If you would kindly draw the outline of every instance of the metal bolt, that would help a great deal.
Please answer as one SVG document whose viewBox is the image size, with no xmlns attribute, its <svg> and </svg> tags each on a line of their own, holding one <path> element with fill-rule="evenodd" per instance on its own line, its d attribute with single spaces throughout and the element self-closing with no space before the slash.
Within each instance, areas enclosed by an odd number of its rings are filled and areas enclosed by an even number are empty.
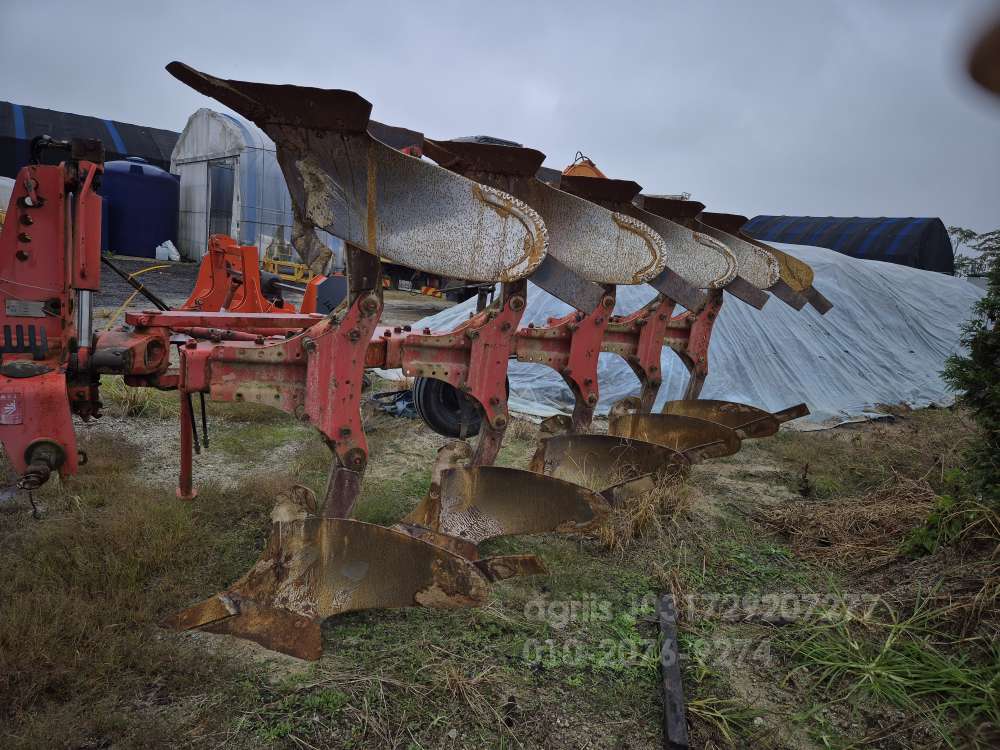
<svg viewBox="0 0 1000 750">
<path fill-rule="evenodd" d="M 20 232 L 18 235 L 18 239 L 20 242 L 29 243 L 31 242 L 31 237 L 28 233 L 24 232 Z"/>
<path fill-rule="evenodd" d="M 308 338 L 304 338 L 302 342 L 302 346 L 303 350 L 307 352 L 311 352 L 315 351 L 316 347 L 315 343 L 312 339 Z"/>
<path fill-rule="evenodd" d="M 605 308 L 612 308 L 614 305 L 614 300 L 608 296 L 604 296 L 602 303 Z"/>
<path fill-rule="evenodd" d="M 466 335 L 469 339 L 474 340 L 479 337 L 479 331 L 475 329 L 469 329 L 466 331 Z"/>
<path fill-rule="evenodd" d="M 501 331 L 504 332 L 508 332 L 510 331 L 512 326 L 509 322 L 504 322 L 501 327 Z"/>
<path fill-rule="evenodd" d="M 500 415 L 495 418 L 494 423 L 495 427 L 500 428 L 504 428 L 507 424 L 507 417 Z"/>
<path fill-rule="evenodd" d="M 356 343 L 360 338 L 360 332 L 356 329 L 352 329 L 348 334 L 348 338 L 352 343 Z"/>
<path fill-rule="evenodd" d="M 343 427 L 339 429 L 339 434 L 342 438 L 346 438 L 350 436 L 352 432 L 349 427 Z"/>
<path fill-rule="evenodd" d="M 511 297 L 509 304 L 511 309 L 515 311 L 519 311 L 524 308 L 525 302 L 524 298 L 519 296 Z"/>
<path fill-rule="evenodd" d="M 597 395 L 592 393 L 587 396 L 587 403 L 590 405 L 594 405 L 597 401 Z"/>
</svg>

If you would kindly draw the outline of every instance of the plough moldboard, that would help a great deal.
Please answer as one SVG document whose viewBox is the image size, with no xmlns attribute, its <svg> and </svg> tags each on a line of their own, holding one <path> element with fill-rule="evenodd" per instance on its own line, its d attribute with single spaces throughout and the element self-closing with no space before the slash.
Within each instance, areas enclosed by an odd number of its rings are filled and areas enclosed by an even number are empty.
<svg viewBox="0 0 1000 750">
<path fill-rule="evenodd" d="M 708 373 L 709 341 L 727 293 L 759 308 L 773 295 L 795 308 L 829 309 L 806 264 L 740 234 L 741 216 L 705 213 L 700 203 L 643 195 L 635 182 L 568 173 L 539 179 L 543 155 L 533 149 L 467 141 L 439 141 L 369 121 L 370 104 L 354 92 L 224 81 L 172 62 L 170 73 L 256 122 L 274 141 L 301 223 L 342 237 L 346 243 L 346 288 L 343 302 L 322 308 L 323 277 L 312 280 L 300 311 L 267 294 L 252 250 L 214 236 L 195 290 L 183 309 L 129 313 L 121 330 L 94 332 L 90 295 L 99 288 L 99 199 L 94 191 L 104 160 L 98 143 L 37 144 L 69 150 L 59 167 L 30 165 L 19 175 L 0 242 L 5 316 L 0 388 L 0 436 L 21 488 L 31 491 L 55 472 L 69 476 L 79 469 L 71 416 L 99 417 L 99 375 L 120 374 L 128 386 L 178 390 L 181 405 L 179 498 L 193 500 L 192 466 L 198 443 L 192 396 L 267 404 L 314 424 L 331 450 L 331 470 L 323 497 L 294 488 L 276 502 L 270 540 L 256 565 L 229 588 L 167 619 L 166 626 L 230 633 L 305 658 L 319 658 L 321 620 L 346 611 L 386 607 L 469 607 L 487 601 L 491 581 L 545 572 L 537 556 L 480 557 L 479 544 L 497 536 L 543 533 L 586 533 L 602 522 L 612 506 L 687 471 L 692 464 L 738 451 L 742 440 L 774 435 L 780 423 L 809 413 L 804 404 L 773 414 L 748 405 L 697 399 Z M 440 449 L 428 494 L 391 529 L 351 519 L 369 457 L 361 413 L 362 383 L 367 368 L 399 368 L 414 379 L 418 410 L 433 429 L 455 440 Z M 382 259 L 431 273 L 497 284 L 492 302 L 449 331 L 380 326 Z M 493 466 L 509 422 L 507 367 L 511 360 L 541 364 L 559 372 L 575 400 L 572 414 L 546 420 L 538 449 L 527 470 Z M 601 352 L 623 357 L 639 380 L 638 395 L 614 406 L 607 435 L 591 431 L 599 390 L 597 365 Z M 691 374 L 685 396 L 654 414 L 663 346 L 675 351 Z M 522 325 L 530 280 L 574 309 L 541 325 Z M 624 284 L 653 286 L 655 297 L 639 310 L 616 315 L 616 287 Z M 178 345 L 178 365 L 169 367 L 169 345 Z M 68 253 L 63 264 L 50 262 L 56 253 Z"/>
</svg>

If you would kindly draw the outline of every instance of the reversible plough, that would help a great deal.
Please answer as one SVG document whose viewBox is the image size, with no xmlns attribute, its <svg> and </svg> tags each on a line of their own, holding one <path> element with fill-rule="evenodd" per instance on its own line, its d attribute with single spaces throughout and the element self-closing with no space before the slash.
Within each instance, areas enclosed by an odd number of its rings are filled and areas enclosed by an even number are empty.
<svg viewBox="0 0 1000 750">
<path fill-rule="evenodd" d="M 71 476 L 80 465 L 71 416 L 98 417 L 100 375 L 121 374 L 128 386 L 176 389 L 181 401 L 179 498 L 193 499 L 192 465 L 198 441 L 191 397 L 267 404 L 314 424 L 333 453 L 324 496 L 296 486 L 280 497 L 274 509 L 272 534 L 257 564 L 231 587 L 167 619 L 167 626 L 230 633 L 303 658 L 319 658 L 322 620 L 346 611 L 390 607 L 471 607 L 487 601 L 491 581 L 545 572 L 535 555 L 480 557 L 480 542 L 513 534 L 585 532 L 603 521 L 610 508 L 699 461 L 736 452 L 742 439 L 773 435 L 781 422 L 809 413 L 803 404 L 774 414 L 743 404 L 697 399 L 707 374 L 709 340 L 726 292 L 760 308 L 772 294 L 798 310 L 809 302 L 822 313 L 830 305 L 813 287 L 809 266 L 741 234 L 742 217 L 705 213 L 703 204 L 641 194 L 639 185 L 573 167 L 557 177 L 539 177 L 544 154 L 528 148 L 464 141 L 438 141 L 369 120 L 371 105 L 354 92 L 220 80 L 173 62 L 168 72 L 254 121 L 276 142 L 279 161 L 299 216 L 309 225 L 346 241 L 346 297 L 328 312 L 316 301 L 322 277 L 311 282 L 300 311 L 263 290 L 254 249 L 214 237 L 194 292 L 183 309 L 128 313 L 122 329 L 96 333 L 92 317 L 92 296 L 99 288 L 100 199 L 95 192 L 104 161 L 100 143 L 38 141 L 36 148 L 66 148 L 67 158 L 60 166 L 29 165 L 19 174 L 0 241 L 4 335 L 0 368 L 0 436 L 20 488 L 31 492 L 56 472 Z M 434 430 L 458 439 L 439 450 L 429 492 L 409 515 L 391 528 L 351 520 L 369 455 L 360 410 L 365 370 L 395 367 L 414 378 L 417 409 Z M 433 274 L 498 286 L 491 303 L 448 332 L 378 326 L 383 307 L 381 259 Z M 509 422 L 507 368 L 511 359 L 551 366 L 575 397 L 572 415 L 549 418 L 529 470 L 493 467 Z M 602 351 L 623 357 L 640 381 L 639 395 L 614 405 L 607 435 L 590 431 L 599 394 L 597 363 Z M 691 372 L 685 397 L 654 413 L 663 346 L 674 350 Z M 522 325 L 530 282 L 571 306 L 573 312 L 542 325 Z M 635 312 L 615 314 L 616 287 L 652 285 L 654 299 Z M 170 365 L 170 345 L 177 345 L 176 365 Z"/>
</svg>

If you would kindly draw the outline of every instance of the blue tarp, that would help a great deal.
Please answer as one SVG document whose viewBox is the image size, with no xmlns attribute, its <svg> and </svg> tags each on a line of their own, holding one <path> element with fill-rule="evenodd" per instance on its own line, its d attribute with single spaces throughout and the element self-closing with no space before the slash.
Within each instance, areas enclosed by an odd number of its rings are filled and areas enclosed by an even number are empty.
<svg viewBox="0 0 1000 750">
<path fill-rule="evenodd" d="M 852 257 L 884 261 L 921 269 L 952 274 L 954 270 L 953 249 L 945 226 L 939 218 L 873 218 L 807 217 L 760 215 L 750 220 L 743 228 L 748 235 L 767 242 L 779 242 L 828 248 Z"/>
</svg>

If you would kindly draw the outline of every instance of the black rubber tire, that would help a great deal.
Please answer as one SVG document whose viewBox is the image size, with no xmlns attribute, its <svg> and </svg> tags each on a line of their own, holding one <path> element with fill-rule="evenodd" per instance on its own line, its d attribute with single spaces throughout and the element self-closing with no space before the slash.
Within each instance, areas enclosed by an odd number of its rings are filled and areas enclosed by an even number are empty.
<svg viewBox="0 0 1000 750">
<path fill-rule="evenodd" d="M 416 377 L 412 389 L 415 409 L 423 421 L 435 432 L 446 437 L 457 438 L 462 436 L 462 407 L 463 399 L 467 406 L 468 420 L 465 426 L 465 437 L 472 437 L 478 434 L 481 422 L 481 413 L 475 400 L 461 392 L 449 383 L 434 378 Z"/>
</svg>

